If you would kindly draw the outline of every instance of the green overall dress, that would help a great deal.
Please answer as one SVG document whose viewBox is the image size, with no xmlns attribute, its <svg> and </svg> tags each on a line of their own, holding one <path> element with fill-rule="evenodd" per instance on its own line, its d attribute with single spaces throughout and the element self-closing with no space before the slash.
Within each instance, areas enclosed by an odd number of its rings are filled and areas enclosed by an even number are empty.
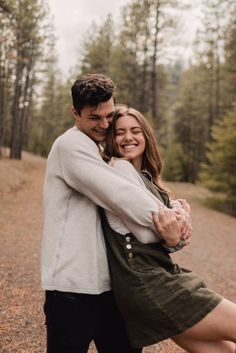
<svg viewBox="0 0 236 353">
<path fill-rule="evenodd" d="M 141 347 L 151 345 L 163 340 L 174 336 L 182 332 L 191 327 L 207 315 L 223 298 L 207 288 L 203 280 L 198 277 L 192 272 L 173 263 L 170 256 L 161 243 L 144 244 L 140 242 L 130 233 L 123 235 L 113 230 L 108 223 L 103 209 L 101 212 L 102 224 L 106 243 L 113 290 L 119 308 L 125 322 L 130 341 L 133 347 Z M 158 188 L 149 180 L 146 177 L 142 176 L 146 186 L 155 196 L 169 206 L 169 200 L 167 194 L 162 191 Z"/>
</svg>

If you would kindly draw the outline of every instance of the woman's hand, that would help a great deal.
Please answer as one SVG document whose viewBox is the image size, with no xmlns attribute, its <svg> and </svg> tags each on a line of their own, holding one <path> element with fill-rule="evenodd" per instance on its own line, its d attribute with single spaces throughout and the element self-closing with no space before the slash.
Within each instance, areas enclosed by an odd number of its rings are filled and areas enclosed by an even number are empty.
<svg viewBox="0 0 236 353">
<path fill-rule="evenodd" d="M 177 245 L 179 242 L 181 238 L 181 227 L 180 222 L 178 222 L 175 212 L 171 209 L 163 208 L 161 208 L 159 212 L 159 216 L 157 213 L 153 213 L 153 220 L 155 227 L 157 233 L 165 240 L 165 244 L 169 247 L 173 247 Z"/>
<path fill-rule="evenodd" d="M 175 199 L 177 200 L 173 200 L 179 202 L 184 210 L 188 213 L 190 214 L 190 210 L 191 211 L 189 203 L 184 199 Z"/>
</svg>

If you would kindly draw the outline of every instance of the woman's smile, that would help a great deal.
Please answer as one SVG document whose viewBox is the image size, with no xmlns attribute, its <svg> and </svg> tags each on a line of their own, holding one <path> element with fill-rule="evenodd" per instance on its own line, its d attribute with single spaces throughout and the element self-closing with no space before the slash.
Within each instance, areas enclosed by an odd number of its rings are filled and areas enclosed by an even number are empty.
<svg viewBox="0 0 236 353">
<path fill-rule="evenodd" d="M 122 156 L 128 158 L 137 170 L 141 170 L 143 154 L 145 150 L 146 144 L 144 135 L 141 127 L 139 123 L 135 117 L 128 115 L 120 117 L 116 122 L 115 133 L 115 141 L 118 149 Z"/>
<path fill-rule="evenodd" d="M 124 144 L 126 145 L 122 145 L 121 147 L 126 150 L 134 150 L 132 149 L 136 148 L 137 144 Z"/>
</svg>

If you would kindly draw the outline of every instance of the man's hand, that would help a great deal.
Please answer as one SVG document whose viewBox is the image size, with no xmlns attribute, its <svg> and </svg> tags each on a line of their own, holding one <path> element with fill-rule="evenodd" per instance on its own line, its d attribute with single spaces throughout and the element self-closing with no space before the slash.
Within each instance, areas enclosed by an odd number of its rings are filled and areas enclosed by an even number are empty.
<svg viewBox="0 0 236 353">
<path fill-rule="evenodd" d="M 192 231 L 192 226 L 191 217 L 189 213 L 184 210 L 186 209 L 182 208 L 175 208 L 174 206 L 173 210 L 175 213 L 176 217 L 181 229 L 181 239 L 184 240 L 184 246 L 188 245 L 191 241 Z"/>
<path fill-rule="evenodd" d="M 153 213 L 153 220 L 157 233 L 164 239 L 167 246 L 172 247 L 176 246 L 179 242 L 181 237 L 181 229 L 180 222 L 178 222 L 175 212 L 171 209 L 169 209 L 161 208 L 159 214 Z"/>
</svg>

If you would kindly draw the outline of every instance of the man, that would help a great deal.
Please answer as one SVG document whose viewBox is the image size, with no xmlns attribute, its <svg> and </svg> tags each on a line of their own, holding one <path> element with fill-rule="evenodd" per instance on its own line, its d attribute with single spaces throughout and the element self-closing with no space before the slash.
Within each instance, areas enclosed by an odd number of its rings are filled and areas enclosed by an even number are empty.
<svg viewBox="0 0 236 353">
<path fill-rule="evenodd" d="M 75 126 L 68 130 L 55 141 L 48 158 L 44 194 L 45 222 L 42 249 L 42 286 L 46 291 L 45 310 L 47 330 L 47 353 L 84 353 L 88 351 L 89 344 L 93 339 L 99 353 L 133 353 L 141 351 L 130 347 L 123 324 L 112 295 L 106 252 L 98 209 L 97 205 L 109 210 L 114 210 L 131 225 L 132 229 L 142 238 L 143 230 L 150 228 L 150 238 L 142 241 L 155 241 L 155 229 L 152 219 L 152 212 L 159 212 L 159 205 L 155 197 L 142 186 L 136 185 L 125 179 L 124 175 L 115 171 L 102 160 L 99 153 L 98 144 L 105 141 L 107 130 L 112 120 L 114 110 L 115 88 L 113 82 L 108 78 L 102 75 L 93 74 L 81 76 L 72 86 L 73 114 L 75 118 Z M 180 232 L 175 216 L 170 214 L 170 222 L 174 231 Z"/>
</svg>

